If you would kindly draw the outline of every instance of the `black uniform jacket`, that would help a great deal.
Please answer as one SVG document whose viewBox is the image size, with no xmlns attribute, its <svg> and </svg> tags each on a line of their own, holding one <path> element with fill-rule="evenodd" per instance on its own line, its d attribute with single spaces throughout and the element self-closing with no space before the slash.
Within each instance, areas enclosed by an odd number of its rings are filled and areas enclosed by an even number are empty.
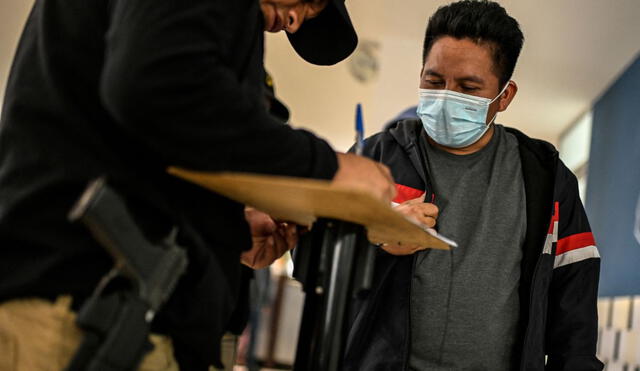
<svg viewBox="0 0 640 371">
<path fill-rule="evenodd" d="M 531 139 L 515 129 L 505 128 L 518 139 L 525 188 L 527 228 L 521 265 L 520 292 L 520 370 L 535 370 L 574 371 L 601 370 L 604 365 L 596 358 L 597 326 L 597 290 L 600 260 L 584 209 L 579 199 L 576 178 L 558 158 L 558 152 L 547 142 Z M 344 370 L 407 370 L 410 348 L 410 295 L 415 256 L 393 256 L 380 249 L 376 262 L 374 287 L 371 294 L 354 302 Z M 398 196 L 393 201 L 399 203 L 425 195 L 425 200 L 431 200 L 433 195 L 421 137 L 422 125 L 419 120 L 409 119 L 395 124 L 385 131 L 366 140 L 364 154 L 389 166 L 395 179 Z"/>
<path fill-rule="evenodd" d="M 137 220 L 152 241 L 159 241 L 175 224 L 181 228 L 180 244 L 188 247 L 190 265 L 175 294 L 156 321 L 156 330 L 171 334 L 182 369 L 203 369 L 218 358 L 218 339 L 224 331 L 237 293 L 240 251 L 250 246 L 250 237 L 243 216 L 243 206 L 167 175 L 165 169 L 171 165 L 200 170 L 254 172 L 331 179 L 337 168 L 336 156 L 327 143 L 307 132 L 290 128 L 269 115 L 263 103 L 263 18 L 257 0 L 212 1 L 208 0 L 36 0 L 18 47 L 6 90 L 0 129 L 0 301 L 21 297 L 52 297 L 67 293 L 74 295 L 76 308 L 111 266 L 112 261 L 83 228 L 66 222 L 68 211 L 91 179 L 104 175 L 125 196 Z"/>
</svg>

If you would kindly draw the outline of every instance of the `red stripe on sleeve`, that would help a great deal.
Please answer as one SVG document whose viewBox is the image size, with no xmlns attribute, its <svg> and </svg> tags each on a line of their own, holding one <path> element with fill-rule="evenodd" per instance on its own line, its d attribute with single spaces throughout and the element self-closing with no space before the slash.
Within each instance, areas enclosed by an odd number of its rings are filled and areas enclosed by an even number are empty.
<svg viewBox="0 0 640 371">
<path fill-rule="evenodd" d="M 595 246 L 595 241 L 592 232 L 585 232 L 572 235 L 558 240 L 556 250 L 556 255 L 560 255 L 566 252 L 578 249 L 589 246 Z"/>
<path fill-rule="evenodd" d="M 396 197 L 392 201 L 396 203 L 401 203 L 409 200 L 417 198 L 421 196 L 425 193 L 424 190 L 420 190 L 403 185 L 399 184 L 395 184 L 396 189 L 397 193 Z"/>
<path fill-rule="evenodd" d="M 549 228 L 548 234 L 553 234 L 554 228 L 554 222 L 560 221 L 559 220 L 559 202 L 556 201 L 554 204 L 554 212 L 552 216 Z"/>
</svg>

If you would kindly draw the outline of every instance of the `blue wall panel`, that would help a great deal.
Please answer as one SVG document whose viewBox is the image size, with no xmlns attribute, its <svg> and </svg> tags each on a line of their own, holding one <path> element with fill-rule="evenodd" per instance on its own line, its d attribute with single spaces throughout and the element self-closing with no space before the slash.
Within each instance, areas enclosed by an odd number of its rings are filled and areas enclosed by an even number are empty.
<svg viewBox="0 0 640 371">
<path fill-rule="evenodd" d="M 635 211 L 640 193 L 640 58 L 639 56 L 594 105 L 591 150 L 589 161 L 586 207 L 589 218 L 602 259 L 600 290 L 600 296 L 611 296 L 640 294 L 640 245 L 634 236 Z"/>
</svg>

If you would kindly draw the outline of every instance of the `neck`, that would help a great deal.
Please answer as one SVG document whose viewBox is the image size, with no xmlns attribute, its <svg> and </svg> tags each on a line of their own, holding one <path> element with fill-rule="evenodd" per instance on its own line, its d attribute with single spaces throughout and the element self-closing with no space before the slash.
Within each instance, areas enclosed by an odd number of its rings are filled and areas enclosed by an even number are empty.
<svg viewBox="0 0 640 371">
<path fill-rule="evenodd" d="M 493 136 L 494 132 L 494 125 L 492 124 L 485 133 L 479 140 L 472 144 L 466 147 L 458 148 L 447 147 L 439 144 L 434 141 L 428 136 L 429 143 L 438 148 L 446 152 L 457 155 L 468 155 L 476 152 L 480 150 L 486 146 L 490 141 Z"/>
</svg>

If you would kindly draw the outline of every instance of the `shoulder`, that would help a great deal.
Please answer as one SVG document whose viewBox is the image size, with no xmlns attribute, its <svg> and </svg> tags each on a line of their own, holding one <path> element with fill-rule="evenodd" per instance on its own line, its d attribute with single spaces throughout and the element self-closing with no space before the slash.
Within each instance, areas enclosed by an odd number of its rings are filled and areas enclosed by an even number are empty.
<svg viewBox="0 0 640 371">
<path fill-rule="evenodd" d="M 519 146 L 536 154 L 542 156 L 547 156 L 557 154 L 557 150 L 554 145 L 546 141 L 540 139 L 532 138 L 525 134 L 519 130 L 511 127 L 504 126 L 506 133 L 515 137 L 518 142 Z"/>
<path fill-rule="evenodd" d="M 419 137 L 422 126 L 419 120 L 411 119 L 397 121 L 386 126 L 384 130 L 369 137 L 365 141 L 365 148 L 364 152 L 366 156 L 373 157 L 370 155 L 379 154 L 374 158 L 380 159 L 379 155 L 381 151 L 389 151 L 404 148 L 416 141 Z"/>
<path fill-rule="evenodd" d="M 556 148 L 550 143 L 546 141 L 530 137 L 518 130 L 510 127 L 505 127 L 506 132 L 514 136 L 517 140 L 521 152 L 526 152 L 539 160 L 544 164 L 555 164 L 555 176 L 555 181 L 556 197 L 562 199 L 577 194 L 578 185 L 577 178 L 558 156 L 559 154 Z"/>
<path fill-rule="evenodd" d="M 576 175 L 565 165 L 563 161 L 559 159 L 558 164 L 556 170 L 556 177 L 555 184 L 558 192 L 556 197 L 560 200 L 579 198 L 578 181 Z"/>
<path fill-rule="evenodd" d="M 523 170 L 532 171 L 546 171 L 550 172 L 549 176 L 556 177 L 556 185 L 559 171 L 564 175 L 568 170 L 559 159 L 559 154 L 556 148 L 550 143 L 546 141 L 530 137 L 516 129 L 508 127 L 504 127 L 507 134 L 512 135 L 516 138 L 521 159 L 523 166 Z M 557 174 L 553 175 L 554 171 Z"/>
<path fill-rule="evenodd" d="M 399 120 L 389 124 L 386 126 L 385 131 L 396 137 L 400 138 L 404 138 L 407 140 L 415 140 L 419 135 L 423 129 L 423 126 L 421 120 L 417 118 L 408 118 L 406 119 Z"/>
</svg>

